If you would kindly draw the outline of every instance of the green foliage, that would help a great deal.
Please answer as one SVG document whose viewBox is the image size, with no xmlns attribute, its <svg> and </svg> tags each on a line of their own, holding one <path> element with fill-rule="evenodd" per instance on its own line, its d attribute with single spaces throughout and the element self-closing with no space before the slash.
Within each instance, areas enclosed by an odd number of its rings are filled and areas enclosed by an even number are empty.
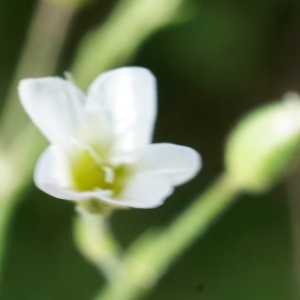
<svg viewBox="0 0 300 300">
<path fill-rule="evenodd" d="M 110 66 L 100 53 L 101 48 L 112 61 L 114 66 L 129 62 L 151 68 L 158 78 L 160 101 L 158 124 L 155 137 L 156 141 L 170 140 L 195 147 L 202 153 L 205 168 L 197 180 L 179 189 L 161 209 L 143 211 L 131 210 L 116 214 L 112 219 L 115 231 L 122 245 L 127 246 L 140 234 L 153 225 L 162 226 L 175 215 L 180 214 L 191 197 L 199 192 L 221 169 L 222 146 L 225 136 L 237 117 L 290 89 L 299 86 L 299 48 L 296 43 L 299 32 L 299 5 L 294 1 L 280 1 L 203 0 L 198 2 L 200 9 L 194 12 L 196 19 L 164 29 L 147 42 L 139 34 L 143 26 L 147 29 L 147 38 L 158 27 L 145 25 L 142 14 L 138 16 L 138 30 L 129 35 L 127 20 L 120 22 L 124 30 L 118 32 L 106 29 L 109 34 L 104 35 L 102 30 L 93 30 L 82 45 L 80 57 L 83 67 L 90 68 L 97 74 Z M 231 300 L 283 300 L 300 299 L 296 295 L 293 299 L 293 279 L 290 228 L 285 190 L 279 186 L 275 191 L 253 199 L 242 197 L 238 205 L 216 224 L 210 233 L 181 258 L 161 282 L 157 289 L 146 299 Z M 6 300 L 80 300 L 92 298 L 103 281 L 96 270 L 85 262 L 75 249 L 71 229 L 73 208 L 70 203 L 54 199 L 32 188 L 20 196 L 24 201 L 16 212 L 10 236 L 0 297 Z M 12 72 L 16 65 L 16 58 L 25 38 L 25 30 L 28 26 L 36 0 L 5 0 L 0 3 L 0 36 L 2 43 L 0 48 L 1 94 L 3 100 Z M 74 23 L 60 67 L 65 69 L 72 57 L 77 57 L 76 47 L 85 32 L 108 19 L 113 8 L 112 1 L 93 1 L 91 6 L 80 13 Z M 272 184 L 282 176 L 295 145 L 280 150 L 280 156 L 273 151 L 257 175 L 264 179 L 267 173 L 272 175 L 272 182 L 258 179 L 251 188 L 257 190 Z M 74 75 L 82 86 L 86 86 L 95 75 L 90 76 L 78 66 Z M 18 168 L 27 160 L 24 147 L 19 145 L 19 158 L 14 160 Z M 117 53 L 119 41 L 126 46 L 125 50 Z M 251 160 L 252 151 L 240 164 L 248 164 L 247 159 Z M 163 24 L 172 24 L 168 18 L 161 18 Z M 254 151 L 254 144 L 244 142 Z M 90 46 L 90 51 L 85 52 L 82 48 Z M 257 127 L 255 131 L 267 138 Z M 92 66 L 87 63 L 89 58 L 94 62 Z M 100 37 L 106 41 L 91 40 Z M 93 252 L 90 259 L 98 255 Z"/>
</svg>

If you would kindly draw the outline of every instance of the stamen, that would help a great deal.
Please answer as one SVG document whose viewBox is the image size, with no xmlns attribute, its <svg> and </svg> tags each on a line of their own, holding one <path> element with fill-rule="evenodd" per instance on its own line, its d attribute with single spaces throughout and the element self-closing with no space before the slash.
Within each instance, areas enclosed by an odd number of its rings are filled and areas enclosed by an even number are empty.
<svg viewBox="0 0 300 300">
<path fill-rule="evenodd" d="M 79 143 L 79 141 L 72 136 L 69 135 L 68 138 L 69 143 L 70 143 L 75 147 L 86 150 L 91 156 L 98 165 L 100 165 L 102 162 L 100 157 L 92 147 L 86 144 Z"/>
<path fill-rule="evenodd" d="M 101 168 L 104 170 L 105 174 L 105 181 L 108 183 L 113 183 L 114 179 L 115 176 L 114 171 L 112 168 L 106 166 Z"/>
</svg>

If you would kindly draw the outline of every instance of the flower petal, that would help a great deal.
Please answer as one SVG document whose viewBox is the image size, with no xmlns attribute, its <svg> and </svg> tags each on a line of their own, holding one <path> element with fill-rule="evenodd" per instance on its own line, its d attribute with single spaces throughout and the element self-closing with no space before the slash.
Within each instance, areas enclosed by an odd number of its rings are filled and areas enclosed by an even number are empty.
<svg viewBox="0 0 300 300">
<path fill-rule="evenodd" d="M 162 143 L 160 144 L 152 144 L 131 153 L 130 156 L 138 158 L 138 160 L 136 172 L 144 174 L 160 175 L 164 175 L 168 177 L 172 185 L 176 186 L 185 183 L 194 177 L 199 171 L 201 167 L 201 158 L 198 152 L 191 148 L 184 146 L 175 145 L 175 144 Z"/>
<path fill-rule="evenodd" d="M 65 187 L 70 186 L 67 169 L 67 162 L 63 152 L 57 147 L 52 145 L 47 148 L 40 156 L 36 165 L 34 173 L 34 181 L 37 187 L 47 193 L 57 198 L 69 200 L 73 200 L 73 197 L 66 197 L 61 187 Z"/>
<path fill-rule="evenodd" d="M 76 87 L 71 83 L 63 79 L 52 77 L 44 77 L 46 78 L 34 79 L 25 79 L 20 82 L 19 91 L 21 102 L 26 111 L 36 125 L 48 139 L 51 143 L 65 147 L 69 144 L 69 139 L 76 139 L 81 129 L 83 118 L 84 117 L 83 112 L 84 94 Z"/>
<path fill-rule="evenodd" d="M 138 174 L 131 178 L 121 196 L 119 202 L 126 206 L 138 208 L 153 208 L 162 205 L 165 199 L 173 193 L 173 188 L 169 180 L 166 176 L 162 175 L 154 175 Z"/>
<path fill-rule="evenodd" d="M 88 96 L 87 105 L 100 105 L 112 128 L 115 142 L 114 150 L 118 152 L 124 152 L 136 149 L 149 143 L 152 138 L 153 127 L 156 116 L 156 81 L 154 76 L 146 69 L 138 67 L 125 67 L 110 71 L 99 76 L 92 84 L 88 92 Z"/>
</svg>

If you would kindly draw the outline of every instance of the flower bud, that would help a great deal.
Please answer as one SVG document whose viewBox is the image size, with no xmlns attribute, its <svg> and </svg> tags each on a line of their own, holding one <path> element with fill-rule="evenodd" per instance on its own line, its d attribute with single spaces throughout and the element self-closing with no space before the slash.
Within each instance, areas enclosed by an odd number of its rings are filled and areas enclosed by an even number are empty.
<svg viewBox="0 0 300 300">
<path fill-rule="evenodd" d="M 269 188 L 278 180 L 285 175 L 292 165 L 292 162 L 295 160 L 300 149 L 300 99 L 298 95 L 294 93 L 289 93 L 285 96 L 283 101 L 269 104 L 250 113 L 239 122 L 230 135 L 227 141 L 225 152 L 225 165 L 230 176 L 244 189 L 253 192 L 258 192 L 263 191 Z"/>
</svg>

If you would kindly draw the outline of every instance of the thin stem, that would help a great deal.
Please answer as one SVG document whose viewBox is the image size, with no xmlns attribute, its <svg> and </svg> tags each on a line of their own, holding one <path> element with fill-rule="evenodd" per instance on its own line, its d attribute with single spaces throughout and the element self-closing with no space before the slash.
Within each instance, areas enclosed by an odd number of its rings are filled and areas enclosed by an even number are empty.
<svg viewBox="0 0 300 300">
<path fill-rule="evenodd" d="M 32 127 L 26 127 L 20 134 L 18 138 L 16 138 L 14 142 L 5 154 L 0 153 L 0 229 L 0 277 L 2 276 L 3 266 L 3 261 L 9 224 L 14 209 L 21 192 L 27 184 L 27 180 L 23 180 L 29 178 L 31 173 L 32 174 L 34 162 L 43 148 L 45 147 L 45 140 L 41 139 L 37 129 Z M 32 143 L 28 143 L 28 141 L 35 141 Z M 19 149 L 23 151 L 20 153 Z"/>
<path fill-rule="evenodd" d="M 123 262 L 124 272 L 121 276 L 116 278 L 106 289 L 95 298 L 95 300 L 130 300 L 137 299 L 145 294 L 154 286 L 157 281 L 166 271 L 175 259 L 194 242 L 196 238 L 203 236 L 211 225 L 234 201 L 240 190 L 238 185 L 225 175 L 218 179 L 208 190 L 193 203 L 166 229 L 153 238 L 144 237 L 133 245 L 129 251 Z"/>
<path fill-rule="evenodd" d="M 11 219 L 12 213 L 18 201 L 20 192 L 27 186 L 33 169 L 34 164 L 39 154 L 46 145 L 45 140 L 41 138 L 40 132 L 29 123 L 29 119 L 24 113 L 19 103 L 16 90 L 18 82 L 22 77 L 34 77 L 52 74 L 54 70 L 71 20 L 75 11 L 75 7 L 71 6 L 62 5 L 45 0 L 41 0 L 38 4 L 28 34 L 26 43 L 22 52 L 12 84 L 2 114 L 0 129 L 0 206 L 0 277 L 1 277 L 3 266 L 3 259 L 7 234 L 8 225 Z"/>
<path fill-rule="evenodd" d="M 42 0 L 38 2 L 28 33 L 26 41 L 14 75 L 2 113 L 0 127 L 0 139 L 3 146 L 7 146 L 20 130 L 29 123 L 29 120 L 20 104 L 17 93 L 17 85 L 22 78 L 46 76 L 53 73 L 56 67 L 58 59 L 60 53 L 72 19 L 75 12 L 75 6 L 69 5 L 62 5 L 45 0 Z"/>
<path fill-rule="evenodd" d="M 107 218 L 105 215 L 94 214 L 83 211 L 79 211 L 79 214 L 75 220 L 74 229 L 74 237 L 78 248 L 84 257 L 97 267 L 105 276 L 108 281 L 110 281 L 118 275 L 120 271 L 120 256 L 121 250 L 110 230 Z"/>
<path fill-rule="evenodd" d="M 100 28 L 93 31 L 87 35 L 83 41 L 75 58 L 75 62 L 72 69 L 75 80 L 85 89 L 98 74 L 108 69 L 120 66 L 130 61 L 146 38 L 159 29 L 173 22 L 183 4 L 187 0 L 120 0 L 113 12 L 105 23 Z"/>
</svg>

